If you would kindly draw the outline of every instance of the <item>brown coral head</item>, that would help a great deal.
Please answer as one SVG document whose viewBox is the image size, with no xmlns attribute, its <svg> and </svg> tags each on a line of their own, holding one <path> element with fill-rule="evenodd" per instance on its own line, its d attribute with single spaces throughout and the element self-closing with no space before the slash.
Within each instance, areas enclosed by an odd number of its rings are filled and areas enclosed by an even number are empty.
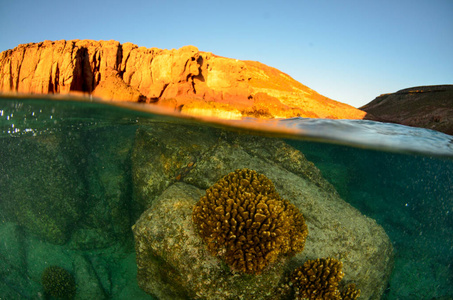
<svg viewBox="0 0 453 300">
<path fill-rule="evenodd" d="M 342 271 L 342 263 L 336 259 L 330 258 L 319 258 L 315 260 L 309 260 L 304 263 L 304 265 L 296 269 L 292 274 L 291 279 L 296 295 L 296 299 L 341 299 L 341 295 L 339 290 L 338 285 L 344 275 Z"/>
<path fill-rule="evenodd" d="M 234 270 L 252 274 L 259 274 L 266 267 L 282 255 L 290 256 L 303 250 L 308 231 L 303 216 L 296 207 L 287 201 L 280 198 L 272 182 L 265 176 L 249 169 L 237 169 L 221 179 L 206 191 L 206 195 L 201 198 L 193 209 L 193 220 L 201 237 L 207 244 L 209 250 L 212 254 L 220 257 Z"/>
<path fill-rule="evenodd" d="M 341 293 L 342 297 L 340 298 L 343 300 L 354 300 L 360 297 L 360 290 L 355 287 L 357 286 L 353 283 L 351 284 L 349 284 Z"/>
</svg>

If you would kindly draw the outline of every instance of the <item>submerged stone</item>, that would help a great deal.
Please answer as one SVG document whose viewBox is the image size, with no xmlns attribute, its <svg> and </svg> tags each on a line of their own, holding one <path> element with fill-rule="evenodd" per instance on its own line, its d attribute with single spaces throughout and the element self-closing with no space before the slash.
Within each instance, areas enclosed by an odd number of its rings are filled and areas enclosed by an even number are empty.
<svg viewBox="0 0 453 300">
<path fill-rule="evenodd" d="M 134 152 L 141 154 L 139 162 L 158 160 L 159 163 L 140 164 L 140 173 L 134 173 L 134 177 L 145 174 L 168 174 L 161 178 L 162 185 L 156 184 L 157 176 L 152 180 L 134 180 L 134 191 L 152 191 L 146 205 L 147 209 L 133 227 L 136 244 L 139 286 L 148 293 L 162 299 L 267 299 L 283 299 L 290 294 L 288 274 L 308 260 L 324 257 L 331 257 L 342 261 L 344 274 L 342 284 L 355 283 L 363 299 L 380 299 L 386 287 L 393 265 L 392 245 L 384 230 L 373 220 L 365 216 L 341 199 L 333 187 L 323 179 L 319 171 L 301 153 L 280 140 L 238 135 L 218 130 L 192 132 L 181 127 L 167 125 L 166 131 L 138 130 Z M 229 172 L 242 168 L 248 168 L 263 174 L 273 182 L 278 193 L 299 209 L 305 218 L 309 233 L 304 250 L 292 257 L 281 257 L 270 265 L 259 275 L 242 274 L 232 269 L 223 261 L 210 253 L 206 244 L 199 235 L 192 219 L 193 207 L 205 193 L 207 189 Z M 180 178 L 170 176 L 189 163 L 183 160 L 196 155 L 196 164 Z M 178 157 L 170 141 L 177 136 L 186 136 L 178 141 L 180 149 L 185 149 L 184 156 Z M 195 149 L 190 147 L 194 140 L 200 141 Z M 157 141 L 169 147 L 153 147 Z M 171 168 L 164 169 L 164 159 Z M 167 134 L 175 130 L 175 136 Z"/>
<path fill-rule="evenodd" d="M 0 215 L 6 219 L 15 222 L 42 239 L 52 243 L 62 245 L 69 242 L 72 248 L 89 250 L 107 247 L 117 242 L 131 242 L 130 226 L 134 221 L 129 213 L 131 200 L 130 167 L 129 152 L 132 147 L 134 129 L 123 129 L 116 127 L 108 127 L 108 130 L 116 130 L 117 134 L 115 139 L 111 139 L 107 131 L 101 128 L 87 132 L 72 132 L 66 135 L 58 133 L 17 139 L 0 139 L 0 170 L 6 171 L 0 177 Z"/>
<path fill-rule="evenodd" d="M 6 139 L 1 141 L 0 154 L 2 158 L 0 162 L 0 169 L 7 171 L 7 176 L 0 176 L 0 185 L 2 202 L 0 203 L 1 215 L 4 214 L 6 218 L 16 222 L 31 232 L 50 242 L 57 244 L 64 244 L 70 236 L 73 228 L 73 224 L 77 222 L 81 216 L 81 203 L 83 187 L 68 152 L 63 151 L 63 137 L 57 134 L 30 138 L 14 139 Z"/>
</svg>

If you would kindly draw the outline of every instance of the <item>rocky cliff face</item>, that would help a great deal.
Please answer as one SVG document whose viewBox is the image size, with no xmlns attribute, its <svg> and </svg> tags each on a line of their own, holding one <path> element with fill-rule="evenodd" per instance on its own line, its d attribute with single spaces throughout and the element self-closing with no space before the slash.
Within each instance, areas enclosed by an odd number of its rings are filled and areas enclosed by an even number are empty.
<svg viewBox="0 0 453 300">
<path fill-rule="evenodd" d="M 360 109 L 368 113 L 365 118 L 380 121 L 397 123 L 410 126 L 427 128 L 432 129 L 453 135 L 453 85 L 439 85 L 435 86 L 427 86 L 415 87 L 401 90 L 395 93 L 381 95 Z"/>
<path fill-rule="evenodd" d="M 286 74 L 258 62 L 237 60 L 217 56 L 208 52 L 202 52 L 192 45 L 175 50 L 150 49 L 127 43 L 121 44 L 115 41 L 69 40 L 25 44 L 0 53 L 0 90 L 4 92 L 38 93 L 38 94 L 57 93 L 62 94 L 80 92 L 89 94 L 108 100 L 116 100 L 153 103 L 182 111 L 187 113 L 209 115 L 232 118 L 244 116 L 267 117 L 307 117 L 359 119 L 364 117 L 364 112 L 342 103 L 326 98 L 291 78 Z"/>
</svg>

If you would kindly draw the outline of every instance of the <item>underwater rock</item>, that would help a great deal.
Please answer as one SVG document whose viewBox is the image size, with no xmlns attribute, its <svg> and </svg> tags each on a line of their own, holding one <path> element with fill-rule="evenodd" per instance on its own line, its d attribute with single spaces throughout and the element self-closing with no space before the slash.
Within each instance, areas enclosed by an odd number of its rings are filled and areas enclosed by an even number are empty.
<svg viewBox="0 0 453 300">
<path fill-rule="evenodd" d="M 46 295 L 49 295 L 56 298 L 73 299 L 76 293 L 76 284 L 73 275 L 63 268 L 56 266 L 48 266 L 43 272 L 41 279 L 42 284 Z"/>
<path fill-rule="evenodd" d="M 98 275 L 88 259 L 83 256 L 79 255 L 74 257 L 74 271 L 77 281 L 78 286 L 83 287 L 78 289 L 77 294 L 78 292 L 77 299 L 106 299 L 108 298 L 99 279 L 100 279 Z"/>
<path fill-rule="evenodd" d="M 11 222 L 0 222 L 0 260 L 1 264 L 0 271 L 0 298 L 5 299 L 31 299 L 32 295 L 37 296 L 41 288 L 41 284 L 31 280 L 26 271 L 26 264 L 27 266 L 25 243 L 26 238 L 24 233 L 20 226 Z"/>
<path fill-rule="evenodd" d="M 135 129 L 126 128 L 119 126 L 108 126 L 108 127 L 92 130 L 80 139 L 83 143 L 86 154 L 81 159 L 86 162 L 82 165 L 80 177 L 84 179 L 86 190 L 83 221 L 74 231 L 70 241 L 73 249 L 98 249 L 107 247 L 119 242 L 131 242 L 130 227 L 136 218 L 132 218 L 130 214 L 130 208 L 132 189 L 130 182 L 130 153 L 133 141 L 130 136 L 134 134 Z M 116 134 L 113 140 L 107 133 L 113 130 Z"/>
<path fill-rule="evenodd" d="M 26 240 L 24 252 L 26 253 L 26 268 L 22 269 L 26 271 L 28 280 L 40 283 L 41 284 L 41 279 L 43 271 L 48 267 L 54 265 L 59 266 L 70 272 L 70 273 L 75 275 L 77 283 L 77 276 L 74 271 L 73 261 L 76 260 L 76 256 L 80 255 L 68 250 L 65 246 L 57 245 L 41 240 L 36 235 L 26 235 Z M 40 290 L 42 290 L 41 285 Z"/>
<path fill-rule="evenodd" d="M 139 287 L 136 278 L 137 272 L 136 255 L 134 251 L 127 253 L 127 256 L 122 256 L 120 261 L 109 265 L 114 267 L 109 271 L 108 277 L 112 282 L 111 289 L 109 294 L 112 295 L 112 299 L 149 299 L 149 295 Z M 108 290 L 104 284 L 104 289 L 108 291 Z"/>
<path fill-rule="evenodd" d="M 145 212 L 133 227 L 134 234 L 136 239 L 136 247 L 138 271 L 137 276 L 139 286 L 148 293 L 161 299 L 187 299 L 187 297 L 195 299 L 263 299 L 273 294 L 283 275 L 284 270 L 280 261 L 276 262 L 273 268 L 259 275 L 245 275 L 238 273 L 232 273 L 227 265 L 219 259 L 211 255 L 205 244 L 196 231 L 192 221 L 192 210 L 194 205 L 204 193 L 204 191 L 188 184 L 178 182 L 167 189 L 155 203 L 153 207 Z"/>
<path fill-rule="evenodd" d="M 44 239 L 56 244 L 64 244 L 70 236 L 74 224 L 79 220 L 81 211 L 82 186 L 68 152 L 63 151 L 61 135 L 50 135 L 19 139 L 5 139 L 1 141 L 0 150 L 0 169 L 8 171 L 0 174 L 0 189 L 1 193 L 0 214 L 4 214 L 5 218 L 16 222 L 30 231 Z"/>
<path fill-rule="evenodd" d="M 61 246 L 69 241 L 71 248 L 84 250 L 106 248 L 120 241 L 133 244 L 129 226 L 137 219 L 129 214 L 129 206 L 131 202 L 132 186 L 130 182 L 130 151 L 134 140 L 129 137 L 135 133 L 135 128 L 108 127 L 91 130 L 87 133 L 74 131 L 67 135 L 53 134 L 16 139 L 5 139 L 0 142 L 0 169 L 9 171 L 0 174 L 0 200 L 0 215 L 7 220 L 14 221 L 42 239 Z M 105 134 L 107 130 L 115 130 L 116 138 L 112 139 Z"/>
<path fill-rule="evenodd" d="M 282 141 L 261 137 L 251 138 L 219 130 L 201 130 L 195 133 L 181 126 L 159 124 L 159 128 L 139 129 L 136 136 L 133 160 L 134 191 L 144 207 L 148 208 L 133 227 L 136 244 L 139 286 L 148 293 L 163 299 L 184 299 L 188 297 L 199 299 L 236 299 L 242 297 L 246 299 L 283 299 L 289 290 L 288 274 L 308 260 L 323 257 L 331 257 L 341 261 L 345 275 L 341 284 L 355 283 L 363 299 L 380 299 L 386 287 L 393 265 L 392 245 L 384 230 L 373 220 L 365 216 L 341 199 L 333 187 L 323 179 L 319 171 L 299 152 Z M 291 258 L 280 258 L 258 275 L 240 274 L 232 270 L 221 260 L 211 255 L 206 245 L 196 231 L 192 218 L 193 207 L 205 193 L 206 189 L 230 172 L 242 168 L 247 168 L 263 174 L 271 180 L 280 196 L 296 206 L 304 216 L 309 233 L 304 250 Z"/>
<path fill-rule="evenodd" d="M 217 131 L 212 131 L 207 129 L 199 128 L 196 132 L 190 128 L 180 124 L 175 126 L 167 123 L 162 123 L 152 127 L 148 130 L 144 129 L 138 129 L 136 134 L 135 141 L 132 152 L 132 174 L 134 201 L 137 207 L 138 213 L 137 218 L 146 209 L 151 206 L 152 201 L 158 197 L 169 185 L 177 181 L 183 180 L 188 174 L 190 170 L 196 168 L 197 164 L 197 160 L 201 157 L 201 152 L 214 146 L 217 139 Z M 181 139 L 182 135 L 186 138 Z"/>
<path fill-rule="evenodd" d="M 2 268 L 0 268 L 0 277 L 4 276 L 11 272 L 11 267 L 20 270 L 24 269 L 26 265 L 26 255 L 24 249 L 24 234 L 20 227 L 15 224 L 11 222 L 2 222 L 0 229 L 0 240 L 3 241 L 0 245 L 0 259 L 2 262 Z"/>
<path fill-rule="evenodd" d="M 30 238 L 24 251 L 27 255 L 27 268 L 23 269 L 23 279 L 18 280 L 17 276 L 13 277 L 11 280 L 15 287 L 23 287 L 21 291 L 25 291 L 29 295 L 37 295 L 43 291 L 41 283 L 41 276 L 44 269 L 51 265 L 58 265 L 69 271 L 75 278 L 77 286 L 77 292 L 74 300 L 83 299 L 149 299 L 149 295 L 138 287 L 136 279 L 137 267 L 135 259 L 135 254 L 132 249 L 117 245 L 98 251 L 83 251 L 70 249 L 68 244 L 64 245 L 55 245 L 36 239 L 36 237 L 25 237 Z M 15 293 L 11 292 L 16 298 L 11 297 L 6 299 L 18 299 Z M 2 282 L 0 279 L 0 286 L 2 293 L 5 289 L 1 286 Z M 32 299 L 42 299 L 36 296 Z M 26 296 L 19 299 L 28 299 Z"/>
</svg>

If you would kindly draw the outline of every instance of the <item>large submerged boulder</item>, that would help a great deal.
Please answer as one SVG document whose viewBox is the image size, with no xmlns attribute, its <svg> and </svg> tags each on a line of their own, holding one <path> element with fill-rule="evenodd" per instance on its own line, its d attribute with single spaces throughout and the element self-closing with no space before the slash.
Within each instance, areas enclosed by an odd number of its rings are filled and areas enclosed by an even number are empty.
<svg viewBox="0 0 453 300">
<path fill-rule="evenodd" d="M 30 138 L 14 139 L 4 139 L 0 141 L 0 170 L 5 173 L 0 176 L 0 215 L 7 220 L 14 221 L 31 232 L 50 242 L 57 244 L 65 244 L 73 232 L 73 225 L 81 219 L 83 187 L 78 177 L 77 171 L 68 154 L 61 150 L 64 144 L 60 135 L 49 135 Z"/>
<path fill-rule="evenodd" d="M 342 288 L 353 282 L 361 291 L 362 299 L 380 299 L 386 287 L 393 265 L 392 245 L 383 228 L 341 199 L 333 187 L 323 179 L 318 169 L 299 152 L 281 140 L 262 137 L 243 136 L 219 130 L 198 128 L 196 132 L 182 125 L 160 124 L 159 128 L 138 129 L 132 158 L 134 182 L 134 194 L 142 207 L 146 209 L 133 227 L 136 244 L 139 286 L 148 293 L 162 299 L 286 299 L 291 296 L 290 274 L 308 260 L 331 257 L 342 262 L 344 277 L 340 284 Z M 232 268 L 222 259 L 212 255 L 193 221 L 193 209 L 202 196 L 206 195 L 206 190 L 230 172 L 243 168 L 250 169 L 264 175 L 271 180 L 280 196 L 296 207 L 303 215 L 309 232 L 303 251 L 290 256 L 280 256 L 258 274 L 246 274 Z"/>
<path fill-rule="evenodd" d="M 4 170 L 0 177 L 0 216 L 11 222 L 15 222 L 41 239 L 54 244 L 62 245 L 68 243 L 71 248 L 82 250 L 105 248 L 120 241 L 131 243 L 130 227 L 136 219 L 129 214 L 131 199 L 129 153 L 133 140 L 129 138 L 136 131 L 117 127 L 109 127 L 90 130 L 89 134 L 78 132 L 71 132 L 67 135 L 58 133 L 0 140 L 0 170 Z M 110 130 L 115 130 L 117 134 L 115 140 L 104 134 Z"/>
</svg>

